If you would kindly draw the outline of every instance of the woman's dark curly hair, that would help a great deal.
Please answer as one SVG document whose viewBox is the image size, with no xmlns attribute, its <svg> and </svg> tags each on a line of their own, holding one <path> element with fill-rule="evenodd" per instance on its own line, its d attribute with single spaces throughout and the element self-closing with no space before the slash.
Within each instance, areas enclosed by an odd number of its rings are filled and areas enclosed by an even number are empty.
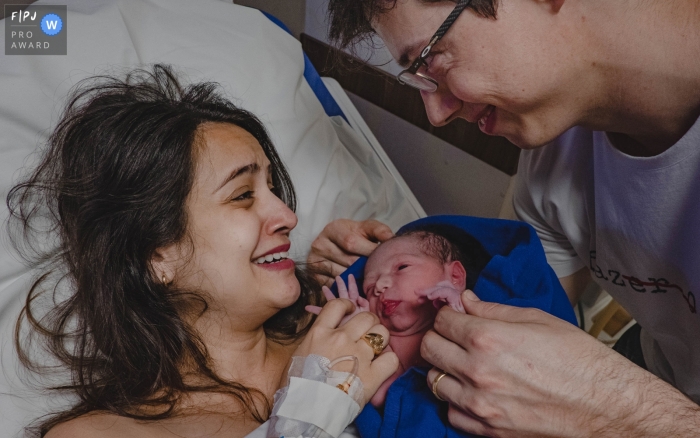
<svg viewBox="0 0 700 438">
<path fill-rule="evenodd" d="M 35 338 L 71 372 L 71 382 L 53 389 L 73 391 L 80 401 L 71 409 L 43 420 L 35 432 L 43 436 L 51 427 L 92 411 L 106 411 L 136 419 L 155 420 L 176 415 L 181 397 L 192 392 L 226 393 L 241 403 L 256 420 L 262 422 L 269 416 L 270 402 L 260 391 L 217 376 L 203 341 L 187 321 L 205 312 L 209 303 L 203 293 L 165 285 L 150 264 L 156 249 L 188 240 L 186 202 L 194 180 L 199 126 L 207 122 L 230 123 L 247 131 L 257 139 L 271 163 L 273 183 L 281 199 L 294 211 L 296 201 L 292 183 L 260 120 L 217 94 L 218 84 L 206 82 L 183 87 L 170 67 L 156 64 L 151 71 L 134 70 L 123 79 L 103 75 L 82 81 L 74 91 L 36 170 L 8 193 L 7 202 L 11 214 L 9 228 L 15 246 L 25 258 L 45 273 L 34 282 L 16 327 L 15 342 L 22 362 L 35 372 L 45 369 L 31 357 L 29 346 Z M 308 274 L 296 269 L 302 292 L 296 303 L 276 314 L 263 325 L 268 337 L 280 343 L 291 342 L 308 331 L 311 321 L 305 316 L 304 305 L 320 302 L 318 287 Z M 21 334 L 23 326 L 29 328 L 29 338 Z M 37 305 L 47 300 L 49 308 Z"/>
<path fill-rule="evenodd" d="M 395 7 L 398 0 L 329 0 L 328 5 L 329 39 L 340 48 L 353 50 L 360 44 L 370 42 L 374 33 L 371 22 L 382 14 L 387 12 Z M 472 0 L 468 7 L 481 16 L 496 19 L 498 0 Z M 418 0 L 427 3 L 437 3 L 445 0 Z M 455 3 L 457 0 L 448 0 Z"/>
</svg>

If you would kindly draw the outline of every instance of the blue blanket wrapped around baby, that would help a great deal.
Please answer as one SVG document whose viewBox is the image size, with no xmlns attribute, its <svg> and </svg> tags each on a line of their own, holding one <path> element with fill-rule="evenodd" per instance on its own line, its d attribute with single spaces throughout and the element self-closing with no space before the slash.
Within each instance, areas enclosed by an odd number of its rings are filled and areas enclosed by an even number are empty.
<svg viewBox="0 0 700 438">
<path fill-rule="evenodd" d="M 478 239 L 492 258 L 482 271 L 474 287 L 474 292 L 481 300 L 521 307 L 537 308 L 576 325 L 576 318 L 568 299 L 554 272 L 547 263 L 541 243 L 533 228 L 526 223 L 513 221 L 462 216 L 432 216 L 415 221 L 404 226 L 402 230 L 426 224 L 448 224 L 462 229 Z M 427 369 L 412 368 L 397 379 L 389 388 L 382 414 L 369 403 L 354 422 L 363 438 L 426 437 L 473 437 L 450 426 L 446 419 L 447 404 L 436 399 L 426 383 Z M 348 275 L 353 274 L 360 286 L 367 258 L 362 257 L 340 276 L 347 282 Z"/>
</svg>

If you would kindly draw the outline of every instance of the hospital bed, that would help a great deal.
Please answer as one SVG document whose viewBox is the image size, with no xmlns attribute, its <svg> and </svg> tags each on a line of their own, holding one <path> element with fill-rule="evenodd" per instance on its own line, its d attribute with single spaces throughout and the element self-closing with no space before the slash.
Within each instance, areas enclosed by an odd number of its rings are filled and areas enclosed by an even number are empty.
<svg viewBox="0 0 700 438">
<path fill-rule="evenodd" d="M 313 239 L 330 220 L 338 218 L 379 219 L 395 229 L 425 213 L 344 91 L 334 80 L 320 77 L 303 53 L 300 43 L 286 32 L 281 23 L 257 10 L 217 0 L 67 0 L 68 56 L 0 56 L 0 194 L 3 200 L 0 217 L 4 225 L 8 215 L 4 200 L 13 184 L 38 162 L 38 152 L 58 120 L 69 90 L 81 79 L 98 74 L 121 74 L 135 67 L 157 63 L 172 64 L 187 82 L 216 81 L 234 102 L 256 114 L 265 124 L 289 171 L 297 191 L 299 224 L 292 234 L 292 257 L 303 262 Z M 40 415 L 66 405 L 70 400 L 43 393 L 28 383 L 51 383 L 32 381 L 19 364 L 13 348 L 13 328 L 34 273 L 24 266 L 11 247 L 3 226 L 0 244 L 0 436 L 20 436 L 23 427 Z M 4 46 L 4 33 L 0 33 L 0 46 Z"/>
</svg>

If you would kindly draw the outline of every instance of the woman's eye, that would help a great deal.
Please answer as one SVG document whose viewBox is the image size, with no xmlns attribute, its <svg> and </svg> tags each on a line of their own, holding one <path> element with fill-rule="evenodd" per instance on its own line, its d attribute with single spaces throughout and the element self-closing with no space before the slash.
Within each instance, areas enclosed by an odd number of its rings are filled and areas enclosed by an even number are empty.
<svg viewBox="0 0 700 438">
<path fill-rule="evenodd" d="M 408 267 L 408 265 L 404 264 L 400 265 L 399 264 L 398 270 L 402 270 Z"/>
<path fill-rule="evenodd" d="M 242 201 L 249 200 L 253 198 L 254 192 L 252 191 L 247 191 L 242 194 L 232 199 L 232 201 Z"/>
</svg>

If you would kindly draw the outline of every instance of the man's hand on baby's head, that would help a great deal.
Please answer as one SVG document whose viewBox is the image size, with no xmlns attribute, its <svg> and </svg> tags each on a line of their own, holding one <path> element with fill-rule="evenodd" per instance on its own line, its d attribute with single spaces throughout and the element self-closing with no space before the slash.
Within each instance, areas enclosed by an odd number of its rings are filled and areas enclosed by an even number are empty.
<svg viewBox="0 0 700 438">
<path fill-rule="evenodd" d="M 453 284 L 448 281 L 440 281 L 435 287 L 416 292 L 419 296 L 423 296 L 432 301 L 437 309 L 443 305 L 449 305 L 454 310 L 461 313 L 465 313 L 461 298 L 462 290 L 456 288 Z"/>
<path fill-rule="evenodd" d="M 328 224 L 311 245 L 311 251 L 307 260 L 308 264 L 314 268 L 315 274 L 320 283 L 329 286 L 333 284 L 333 278 L 341 273 L 361 256 L 368 256 L 376 247 L 378 242 L 383 242 L 393 237 L 393 233 L 388 226 L 375 220 L 357 221 L 345 219 L 338 219 Z"/>
<path fill-rule="evenodd" d="M 336 282 L 339 296 L 335 297 L 331 290 L 326 286 L 322 287 L 323 294 L 328 302 L 337 298 L 342 298 L 350 300 L 355 305 L 355 309 L 352 313 L 345 316 L 341 321 L 339 326 L 343 325 L 353 317 L 359 313 L 369 311 L 369 301 L 360 296 L 357 284 L 354 277 L 351 273 L 348 277 L 348 283 L 347 287 L 341 276 L 336 276 Z M 312 313 L 319 314 L 321 310 L 321 307 L 315 306 L 306 306 L 306 310 Z"/>
</svg>

